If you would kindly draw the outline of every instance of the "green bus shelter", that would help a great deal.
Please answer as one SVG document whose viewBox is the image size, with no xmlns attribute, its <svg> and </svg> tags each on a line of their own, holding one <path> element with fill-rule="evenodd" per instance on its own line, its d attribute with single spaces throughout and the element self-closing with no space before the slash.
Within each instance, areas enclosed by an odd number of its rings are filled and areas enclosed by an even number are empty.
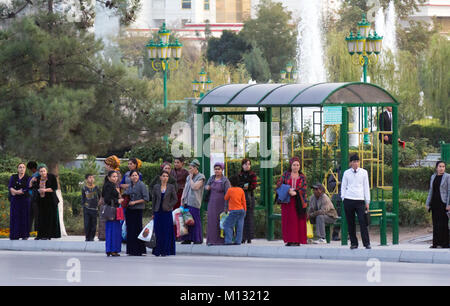
<svg viewBox="0 0 450 306">
<path fill-rule="evenodd" d="M 398 103 L 388 91 L 374 84 L 357 82 L 345 83 L 289 84 L 231 84 L 219 86 L 211 90 L 196 103 L 197 111 L 197 141 L 196 156 L 202 164 L 202 172 L 206 177 L 210 177 L 210 152 L 204 146 L 212 135 L 208 124 L 214 116 L 241 115 L 257 115 L 261 124 L 259 139 L 261 168 L 259 174 L 260 192 L 260 202 L 265 210 L 267 228 L 266 235 L 268 240 L 274 240 L 274 221 L 281 216 L 274 214 L 274 170 L 271 163 L 273 151 L 272 144 L 273 132 L 271 126 L 274 114 L 279 111 L 281 120 L 281 110 L 286 108 L 290 111 L 291 131 L 284 131 L 293 133 L 295 128 L 293 122 L 300 122 L 303 130 L 304 119 L 303 114 L 306 108 L 315 108 L 319 118 L 317 122 L 313 122 L 314 130 L 318 125 L 319 135 L 323 135 L 324 111 L 333 116 L 339 126 L 336 145 L 341 155 L 336 160 L 340 167 L 340 180 L 343 173 L 349 166 L 349 134 L 354 133 L 354 129 L 349 130 L 349 110 L 355 108 L 361 109 L 365 107 L 371 110 L 371 119 L 375 120 L 384 107 L 392 106 L 392 132 L 382 132 L 373 129 L 369 131 L 359 127 L 358 134 L 371 134 L 373 142 L 378 141 L 379 133 L 392 134 L 392 139 L 398 139 Z M 378 191 L 392 190 L 392 210 L 389 214 L 392 225 L 392 243 L 397 245 L 399 239 L 398 224 L 399 190 L 398 167 L 398 145 L 392 145 L 392 186 L 372 185 L 372 198 L 378 195 Z M 320 152 L 318 162 L 323 164 L 327 162 L 322 154 L 327 143 L 322 137 L 312 146 Z M 341 240 L 343 245 L 347 243 L 347 230 L 344 211 L 341 207 Z M 318 178 L 323 179 L 326 174 L 323 167 L 318 167 L 319 172 Z M 372 159 L 373 166 L 373 154 L 369 154 L 368 160 Z M 384 211 L 384 221 L 386 225 L 386 215 Z M 381 244 L 387 244 L 382 238 Z M 376 163 L 380 163 L 379 157 Z"/>
</svg>

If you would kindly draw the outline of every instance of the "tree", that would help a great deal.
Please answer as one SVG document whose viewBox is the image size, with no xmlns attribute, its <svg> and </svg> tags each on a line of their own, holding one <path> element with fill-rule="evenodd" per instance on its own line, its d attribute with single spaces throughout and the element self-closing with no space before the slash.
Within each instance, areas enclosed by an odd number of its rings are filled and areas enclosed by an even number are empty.
<svg viewBox="0 0 450 306">
<path fill-rule="evenodd" d="M 342 4 L 338 12 L 340 19 L 336 23 L 335 27 L 340 31 L 348 32 L 351 28 L 355 33 L 357 21 L 359 22 L 363 13 L 370 14 L 374 14 L 377 12 L 376 5 L 377 1 L 383 9 L 387 8 L 392 0 L 377 0 L 373 1 L 361 0 L 343 0 Z M 397 15 L 400 19 L 405 19 L 415 12 L 419 11 L 419 5 L 424 3 L 428 0 L 403 0 L 401 1 L 394 1 L 394 3 Z"/>
<path fill-rule="evenodd" d="M 261 49 L 255 46 L 251 52 L 244 54 L 244 62 L 246 67 L 248 71 L 252 77 L 252 79 L 259 83 L 263 83 L 269 81 L 271 76 L 269 65 L 265 58 L 264 58 Z"/>
<path fill-rule="evenodd" d="M 208 44 L 206 52 L 206 56 L 207 60 L 220 64 L 231 65 L 235 66 L 242 61 L 242 57 L 244 53 L 250 50 L 251 46 L 239 35 L 232 31 L 224 30 L 220 38 L 212 37 L 208 39 Z"/>
<path fill-rule="evenodd" d="M 297 30 L 290 25 L 292 21 L 292 16 L 291 12 L 285 10 L 281 3 L 268 0 L 263 0 L 259 5 L 257 9 L 256 19 L 250 19 L 246 21 L 240 34 L 247 42 L 250 42 L 261 50 L 263 56 L 269 65 L 272 80 L 280 80 L 280 71 L 287 63 L 295 58 L 297 45 Z"/>
<path fill-rule="evenodd" d="M 443 125 L 447 127 L 450 126 L 450 54 L 450 41 L 445 37 L 435 34 L 431 40 L 430 46 L 426 55 L 423 71 L 424 79 L 424 89 L 428 112 L 440 120 Z"/>
<path fill-rule="evenodd" d="M 405 50 L 418 57 L 429 45 L 431 37 L 438 32 L 436 27 L 434 26 L 430 29 L 428 23 L 423 21 L 419 21 L 409 20 L 409 27 L 398 27 L 397 32 L 397 37 L 398 45 L 400 49 Z"/>
<path fill-rule="evenodd" d="M 65 15 L 53 11 L 53 1 L 48 0 L 48 8 L 37 10 L 31 15 L 13 20 L 6 30 L 0 31 L 0 93 L 2 97 L 0 104 L 0 117 L 14 119 L 4 120 L 0 123 L 2 130 L 0 144 L 5 150 L 23 158 L 40 160 L 47 163 L 51 171 L 58 175 L 58 163 L 72 160 L 78 153 L 98 154 L 111 149 L 132 145 L 144 139 L 162 136 L 169 128 L 178 115 L 177 111 L 164 111 L 160 105 L 148 100 L 151 91 L 146 80 L 140 80 L 129 72 L 125 66 L 107 61 L 102 57 L 103 44 L 91 33 L 77 23 L 69 21 Z"/>
<path fill-rule="evenodd" d="M 399 69 L 397 81 L 398 83 L 397 88 L 398 92 L 396 93 L 399 104 L 399 125 L 402 126 L 411 124 L 415 120 L 422 118 L 425 111 L 424 107 L 420 103 L 421 98 L 420 97 L 421 87 L 419 81 L 419 64 L 416 56 L 407 51 L 400 50 L 398 58 L 399 62 L 398 65 Z"/>
<path fill-rule="evenodd" d="M 135 21 L 137 14 L 141 7 L 140 0 L 32 0 L 16 0 L 11 2 L 11 6 L 4 3 L 0 4 L 0 20 L 14 19 L 24 13 L 31 12 L 41 11 L 45 9 L 52 12 L 58 11 L 60 13 L 66 15 L 71 18 L 74 23 L 80 28 L 86 29 L 93 26 L 95 17 L 95 8 L 96 4 L 105 6 L 116 13 L 120 18 L 121 24 L 128 25 Z"/>
</svg>

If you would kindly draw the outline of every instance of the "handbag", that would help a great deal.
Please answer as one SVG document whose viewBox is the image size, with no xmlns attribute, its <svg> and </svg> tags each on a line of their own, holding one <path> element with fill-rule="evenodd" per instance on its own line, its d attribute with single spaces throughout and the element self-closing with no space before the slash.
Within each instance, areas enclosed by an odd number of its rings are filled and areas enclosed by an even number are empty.
<svg viewBox="0 0 450 306">
<path fill-rule="evenodd" d="M 302 196 L 298 193 L 297 194 L 295 197 L 296 199 L 296 206 L 295 204 L 296 211 L 298 216 L 304 215 L 306 213 L 307 209 L 307 205 L 304 200 Z"/>
<path fill-rule="evenodd" d="M 369 226 L 371 223 L 371 219 L 370 212 L 366 210 L 365 212 L 365 216 L 366 226 Z"/>
<path fill-rule="evenodd" d="M 307 224 L 307 238 L 312 239 L 314 237 L 313 228 L 313 227 L 310 221 L 308 219 Z"/>
<path fill-rule="evenodd" d="M 101 208 L 100 215 L 104 220 L 108 221 L 112 221 L 116 220 L 116 208 L 110 205 L 103 205 Z"/>
<path fill-rule="evenodd" d="M 290 196 L 289 191 L 291 187 L 290 185 L 286 184 L 282 184 L 281 186 L 276 189 L 277 197 L 277 202 L 281 204 L 286 204 L 290 202 Z"/>
<path fill-rule="evenodd" d="M 121 204 L 122 208 L 127 208 L 128 205 L 130 201 L 130 196 L 128 195 L 124 195 L 126 194 L 122 195 L 123 200 Z"/>
<path fill-rule="evenodd" d="M 121 221 L 125 220 L 124 214 L 123 207 L 119 207 L 117 208 L 116 209 L 116 220 Z"/>
</svg>

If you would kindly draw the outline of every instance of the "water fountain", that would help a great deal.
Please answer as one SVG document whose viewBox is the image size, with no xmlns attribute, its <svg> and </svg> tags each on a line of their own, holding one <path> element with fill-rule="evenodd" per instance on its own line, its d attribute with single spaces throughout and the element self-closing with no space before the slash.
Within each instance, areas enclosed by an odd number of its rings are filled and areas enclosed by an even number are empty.
<svg viewBox="0 0 450 306">
<path fill-rule="evenodd" d="M 383 37 L 383 47 L 384 51 L 390 50 L 394 57 L 394 61 L 397 68 L 397 63 L 395 59 L 396 58 L 398 49 L 397 44 L 396 29 L 397 31 L 397 14 L 395 8 L 394 1 L 390 1 L 389 5 L 387 8 L 386 13 L 381 6 L 381 8 L 378 11 L 375 18 L 375 29 L 377 33 Z M 383 60 L 383 56 L 381 56 L 381 60 Z M 381 53 L 386 55 L 386 52 Z"/>
</svg>

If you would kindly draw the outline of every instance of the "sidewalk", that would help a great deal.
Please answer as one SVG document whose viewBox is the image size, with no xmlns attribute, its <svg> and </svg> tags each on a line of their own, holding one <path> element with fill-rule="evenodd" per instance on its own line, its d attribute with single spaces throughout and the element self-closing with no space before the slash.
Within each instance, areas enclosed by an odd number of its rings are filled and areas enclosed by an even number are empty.
<svg viewBox="0 0 450 306">
<path fill-rule="evenodd" d="M 176 244 L 176 255 L 195 255 L 218 256 L 277 258 L 310 259 L 345 260 L 351 260 L 366 261 L 371 258 L 375 258 L 381 261 L 392 262 L 425 263 L 450 264 L 450 249 L 430 249 L 428 243 L 404 243 L 397 245 L 380 246 L 373 243 L 371 251 L 361 247 L 355 250 L 350 250 L 348 246 L 343 246 L 338 242 L 317 245 L 313 244 L 303 245 L 299 247 L 286 247 L 282 240 L 270 241 L 263 239 L 254 239 L 251 244 L 245 244 L 238 246 L 225 246 L 189 245 Z M 0 239 L 0 250 L 33 251 L 83 252 L 105 253 L 105 243 L 99 241 L 85 242 L 83 236 L 67 236 L 59 239 L 45 240 L 18 240 Z M 122 244 L 122 253 L 126 252 L 126 246 Z M 150 254 L 151 250 L 147 249 Z"/>
</svg>

